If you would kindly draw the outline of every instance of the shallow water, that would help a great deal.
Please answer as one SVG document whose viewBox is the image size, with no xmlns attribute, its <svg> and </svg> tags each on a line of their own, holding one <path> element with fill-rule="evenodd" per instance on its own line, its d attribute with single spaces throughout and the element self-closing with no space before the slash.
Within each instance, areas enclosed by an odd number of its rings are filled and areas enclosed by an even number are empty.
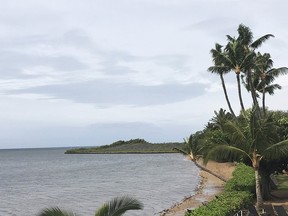
<svg viewBox="0 0 288 216">
<path fill-rule="evenodd" d="M 135 197 L 144 203 L 144 211 L 132 211 L 126 214 L 127 216 L 138 215 L 144 216 L 159 215 L 159 212 L 182 200 L 186 196 L 194 195 L 199 181 L 198 170 L 191 162 L 184 160 L 183 156 L 178 154 L 156 154 L 98 155 L 64 155 L 65 149 L 29 149 L 25 150 L 0 150 L 0 216 L 28 216 L 35 215 L 42 209 L 47 207 L 56 206 L 66 209 L 72 210 L 80 215 L 94 215 L 95 209 L 105 202 L 117 196 L 128 195 Z"/>
</svg>

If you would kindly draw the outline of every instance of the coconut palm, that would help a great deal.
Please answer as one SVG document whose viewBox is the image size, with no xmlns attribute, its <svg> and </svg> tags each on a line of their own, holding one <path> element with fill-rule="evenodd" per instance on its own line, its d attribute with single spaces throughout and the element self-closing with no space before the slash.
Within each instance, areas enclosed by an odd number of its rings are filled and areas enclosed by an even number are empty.
<svg viewBox="0 0 288 216">
<path fill-rule="evenodd" d="M 219 52 L 222 51 L 217 49 L 213 50 L 213 56 L 212 54 L 213 60 L 217 55 L 217 65 L 226 66 L 222 68 L 224 68 L 235 72 L 236 76 L 238 93 L 239 100 L 242 112 L 245 110 L 243 101 L 242 96 L 240 78 L 241 72 L 247 76 L 248 85 L 250 85 L 251 96 L 252 96 L 254 106 L 258 109 L 259 107 L 257 99 L 256 91 L 252 85 L 252 70 L 254 65 L 255 55 L 255 49 L 259 48 L 265 41 L 271 37 L 275 37 L 271 34 L 267 34 L 261 37 L 254 41 L 253 40 L 253 34 L 249 28 L 242 24 L 240 24 L 237 30 L 238 32 L 238 36 L 237 38 L 227 35 L 228 42 L 224 49 L 224 52 Z"/>
<path fill-rule="evenodd" d="M 190 135 L 190 137 L 184 139 L 186 149 L 185 147 L 184 151 L 183 149 L 175 148 L 173 149 L 175 150 L 187 157 L 200 169 L 208 173 L 225 182 L 227 182 L 227 179 L 210 170 L 198 163 L 198 160 L 202 157 L 201 152 L 204 146 L 200 147 L 196 144 L 198 143 L 193 141 L 193 135 Z"/>
<path fill-rule="evenodd" d="M 245 73 L 244 72 L 253 65 L 254 52 L 250 52 L 248 53 L 246 52 L 241 40 L 238 40 L 228 35 L 227 34 L 227 38 L 228 42 L 224 49 L 223 53 L 219 48 L 217 49 L 212 50 L 213 52 L 213 57 L 217 57 L 217 65 L 221 65 L 222 69 L 224 69 L 230 71 L 234 71 L 236 75 L 238 94 L 241 110 L 243 111 L 245 110 L 243 101 L 242 96 L 241 88 L 240 75 L 241 72 Z"/>
<path fill-rule="evenodd" d="M 240 42 L 244 49 L 244 54 L 246 55 L 250 55 L 250 54 L 255 52 L 255 50 L 261 46 L 265 41 L 272 37 L 274 37 L 275 36 L 271 34 L 267 34 L 253 41 L 253 34 L 249 27 L 246 26 L 242 24 L 240 24 L 237 30 L 238 32 L 238 36 L 237 41 L 239 41 Z M 252 72 L 253 68 L 253 61 L 251 66 L 251 64 L 245 69 L 244 73 L 247 77 L 247 82 L 250 87 L 250 90 L 253 102 L 254 108 L 255 106 L 258 112 L 259 110 L 259 103 L 258 105 L 256 90 L 253 85 L 253 76 Z M 228 39 L 232 37 L 226 36 L 228 37 Z M 254 60 L 255 62 L 255 57 Z"/>
<path fill-rule="evenodd" d="M 220 77 L 222 86 L 227 104 L 231 114 L 235 117 L 234 111 L 233 110 L 228 96 L 224 79 L 224 74 L 228 73 L 229 72 L 229 68 L 227 66 L 226 67 L 222 61 L 221 63 L 221 56 L 224 55 L 222 49 L 222 45 L 221 45 L 217 43 L 215 45 L 215 49 L 211 49 L 211 53 L 214 64 L 214 65 L 208 68 L 208 71 L 212 73 L 218 74 Z"/>
<path fill-rule="evenodd" d="M 237 119 L 228 121 L 222 131 L 229 137 L 230 143 L 218 144 L 211 148 L 205 156 L 204 159 L 204 163 L 207 163 L 210 159 L 218 160 L 222 159 L 238 161 L 249 161 L 249 163 L 253 168 L 255 172 L 256 192 L 257 201 L 256 206 L 259 210 L 263 203 L 263 201 L 260 187 L 259 170 L 260 164 L 262 160 L 268 161 L 273 159 L 288 158 L 288 140 L 280 141 L 276 130 L 277 128 L 271 114 L 265 118 L 260 118 L 255 112 L 255 108 L 252 112 L 245 113 Z"/>
<path fill-rule="evenodd" d="M 241 87 L 240 76 L 241 72 L 243 73 L 249 68 L 252 66 L 253 62 L 254 53 L 252 52 L 246 53 L 241 41 L 238 40 L 229 36 L 226 37 L 229 41 L 225 48 L 226 56 L 225 62 L 224 64 L 234 71 L 236 75 L 238 94 L 239 100 L 242 112 L 243 111 L 245 110 L 243 101 L 242 96 Z"/>
<path fill-rule="evenodd" d="M 111 201 L 106 203 L 96 211 L 95 216 L 122 216 L 126 211 L 131 210 L 138 210 L 143 209 L 143 204 L 139 201 L 137 199 L 126 196 L 122 196 L 124 197 L 117 197 L 112 200 Z M 48 208 L 41 211 L 37 216 L 76 216 L 76 214 L 75 213 L 62 210 L 57 207 L 55 208 Z"/>
<path fill-rule="evenodd" d="M 273 62 L 269 53 L 264 53 L 262 56 L 262 54 L 258 52 L 257 54 L 254 71 L 255 71 L 254 81 L 254 85 L 257 91 L 259 91 L 262 95 L 262 108 L 265 116 L 266 112 L 265 105 L 265 94 L 267 93 L 270 95 L 274 94 L 275 89 L 281 89 L 281 86 L 278 84 L 271 84 L 274 82 L 275 78 L 281 75 L 287 74 L 288 72 L 288 67 L 273 68 Z"/>
</svg>

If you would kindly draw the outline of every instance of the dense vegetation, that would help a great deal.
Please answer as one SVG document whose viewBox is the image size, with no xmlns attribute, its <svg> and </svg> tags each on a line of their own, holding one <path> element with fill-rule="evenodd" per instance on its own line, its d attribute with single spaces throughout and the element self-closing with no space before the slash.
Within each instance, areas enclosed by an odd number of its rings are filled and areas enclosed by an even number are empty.
<svg viewBox="0 0 288 216">
<path fill-rule="evenodd" d="M 284 67 L 274 68 L 272 59 L 270 53 L 262 53 L 258 51 L 261 45 L 270 38 L 275 37 L 271 34 L 267 34 L 253 41 L 253 34 L 249 28 L 242 24 L 237 29 L 238 37 L 227 35 L 227 45 L 221 45 L 216 43 L 215 48 L 211 50 L 213 65 L 207 69 L 209 72 L 219 75 L 229 112 L 222 108 L 218 111 L 215 111 L 215 115 L 208 123 L 204 129 L 193 134 L 186 140 L 186 146 L 182 152 L 189 156 L 193 162 L 197 165 L 197 158 L 202 157 L 206 163 L 210 160 L 215 160 L 220 162 L 231 161 L 242 162 L 253 168 L 255 176 L 256 207 L 260 209 L 263 203 L 263 198 L 268 199 L 270 195 L 271 183 L 270 175 L 276 171 L 280 171 L 287 167 L 288 159 L 288 111 L 270 111 L 266 106 L 267 95 L 273 95 L 275 91 L 281 89 L 280 85 L 274 83 L 275 79 L 281 75 L 288 73 L 288 68 Z M 239 102 L 240 114 L 235 113 L 234 109 L 229 99 L 229 92 L 226 87 L 225 75 L 232 72 L 236 74 L 236 83 Z M 251 96 L 249 104 L 253 104 L 251 108 L 245 107 L 245 102 L 242 97 L 242 93 L 243 89 L 248 91 Z"/>
<path fill-rule="evenodd" d="M 241 209 L 245 208 L 251 204 L 253 199 L 253 191 L 255 188 L 255 181 L 253 169 L 243 164 L 238 164 L 236 168 L 233 173 L 233 178 L 229 180 L 225 186 L 225 190 L 218 197 L 207 204 L 195 209 L 190 212 L 186 212 L 185 216 L 228 216 L 232 215 Z"/>
<path fill-rule="evenodd" d="M 80 148 L 67 150 L 65 153 L 68 154 L 105 154 L 134 153 L 142 154 L 147 153 L 174 153 L 176 152 L 172 149 L 176 147 L 179 148 L 183 148 L 184 144 L 185 143 L 163 143 L 153 144 L 148 142 L 143 139 L 132 139 L 128 141 L 123 141 L 121 140 L 113 143 L 109 145 L 97 146 L 99 147 Z"/>
</svg>

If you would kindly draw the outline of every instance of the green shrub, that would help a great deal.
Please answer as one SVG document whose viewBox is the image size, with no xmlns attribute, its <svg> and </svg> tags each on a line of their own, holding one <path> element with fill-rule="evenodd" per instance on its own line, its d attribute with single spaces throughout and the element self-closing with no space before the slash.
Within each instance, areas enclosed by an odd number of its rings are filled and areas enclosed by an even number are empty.
<svg viewBox="0 0 288 216">
<path fill-rule="evenodd" d="M 204 205 L 194 210 L 190 213 L 186 213 L 185 216 L 229 216 L 237 211 L 242 208 L 246 207 L 251 203 L 253 199 L 253 196 L 250 192 L 246 191 L 229 191 L 231 192 L 226 191 L 228 192 L 223 192 L 218 198 L 213 200 L 206 205 Z"/>
<path fill-rule="evenodd" d="M 253 199 L 253 193 L 255 186 L 255 181 L 254 172 L 252 168 L 241 163 L 237 165 L 237 166 L 233 173 L 233 178 L 228 181 L 225 186 L 225 190 L 216 198 L 211 201 L 206 205 L 201 206 L 189 213 L 187 211 L 184 216 L 229 216 L 233 214 L 239 210 L 246 207 L 252 203 Z"/>
<path fill-rule="evenodd" d="M 236 168 L 233 172 L 232 174 L 233 178 L 228 181 L 225 186 L 225 191 L 250 191 L 251 193 L 255 193 L 255 174 L 253 168 L 245 165 L 246 164 L 240 163 L 239 163 Z"/>
</svg>

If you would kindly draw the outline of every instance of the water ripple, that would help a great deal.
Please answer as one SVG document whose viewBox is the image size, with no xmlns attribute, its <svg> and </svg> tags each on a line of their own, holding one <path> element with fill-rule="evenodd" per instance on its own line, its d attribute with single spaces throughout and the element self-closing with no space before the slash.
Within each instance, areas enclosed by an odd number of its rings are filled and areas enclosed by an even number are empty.
<svg viewBox="0 0 288 216">
<path fill-rule="evenodd" d="M 105 202 L 110 200 L 116 196 L 129 195 L 135 197 L 143 202 L 145 207 L 143 211 L 128 212 L 127 216 L 146 216 L 157 215 L 161 211 L 180 201 L 186 196 L 194 194 L 199 181 L 198 170 L 191 162 L 185 161 L 181 155 L 175 154 L 131 155 L 64 155 L 64 149 L 32 149 L 30 150 L 0 150 L 0 216 L 28 216 L 35 215 L 42 209 L 47 207 L 56 206 L 74 211 L 81 215 L 94 215 L 95 209 Z"/>
</svg>

